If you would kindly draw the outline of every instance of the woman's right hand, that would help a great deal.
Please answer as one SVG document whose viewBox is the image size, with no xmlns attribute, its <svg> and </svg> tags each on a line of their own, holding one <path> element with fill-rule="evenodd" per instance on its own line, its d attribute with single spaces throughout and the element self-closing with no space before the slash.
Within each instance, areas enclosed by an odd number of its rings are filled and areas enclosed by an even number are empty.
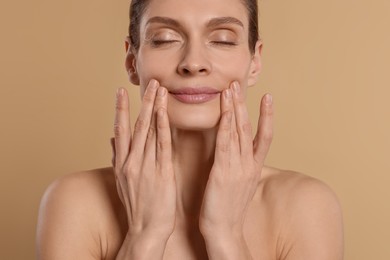
<svg viewBox="0 0 390 260">
<path fill-rule="evenodd" d="M 151 80 L 144 94 L 141 110 L 135 125 L 133 135 L 131 129 L 129 115 L 129 101 L 126 89 L 120 88 L 117 93 L 117 99 L 115 123 L 114 130 L 115 134 L 114 147 L 114 156 L 113 161 L 118 193 L 126 210 L 128 221 L 128 233 L 119 255 L 127 256 L 134 255 L 135 246 L 142 255 L 144 249 L 160 251 L 162 257 L 167 240 L 174 230 L 176 205 L 176 187 L 171 155 L 171 137 L 167 111 L 167 90 L 159 85 L 156 80 Z"/>
</svg>

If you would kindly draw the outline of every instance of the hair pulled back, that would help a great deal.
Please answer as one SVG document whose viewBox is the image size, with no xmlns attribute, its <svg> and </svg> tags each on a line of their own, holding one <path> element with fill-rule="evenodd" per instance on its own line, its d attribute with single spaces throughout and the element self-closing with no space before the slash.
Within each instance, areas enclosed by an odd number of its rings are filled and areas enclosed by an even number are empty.
<svg viewBox="0 0 390 260">
<path fill-rule="evenodd" d="M 132 0 L 131 2 L 129 15 L 130 19 L 129 32 L 130 42 L 135 51 L 138 51 L 140 44 L 140 25 L 141 19 L 150 0 Z M 258 7 L 257 0 L 241 0 L 246 7 L 248 13 L 249 23 L 249 38 L 248 42 L 250 51 L 254 53 L 256 44 L 259 38 L 258 27 Z"/>
</svg>

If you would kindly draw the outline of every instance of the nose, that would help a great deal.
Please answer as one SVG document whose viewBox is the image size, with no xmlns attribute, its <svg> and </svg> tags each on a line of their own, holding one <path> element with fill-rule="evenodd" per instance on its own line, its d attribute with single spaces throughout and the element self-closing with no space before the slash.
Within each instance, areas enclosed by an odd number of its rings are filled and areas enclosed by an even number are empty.
<svg viewBox="0 0 390 260">
<path fill-rule="evenodd" d="M 193 76 L 208 75 L 211 71 L 212 67 L 210 62 L 207 56 L 206 46 L 202 46 L 202 44 L 196 44 L 188 44 L 183 50 L 183 54 L 177 69 L 179 74 L 183 76 Z"/>
</svg>

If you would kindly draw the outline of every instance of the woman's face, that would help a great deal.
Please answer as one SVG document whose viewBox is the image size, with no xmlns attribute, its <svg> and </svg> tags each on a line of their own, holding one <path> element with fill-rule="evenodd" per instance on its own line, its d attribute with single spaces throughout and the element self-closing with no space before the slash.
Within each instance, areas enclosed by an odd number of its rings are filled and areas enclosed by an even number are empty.
<svg viewBox="0 0 390 260">
<path fill-rule="evenodd" d="M 151 0 L 141 20 L 140 29 L 140 46 L 138 52 L 132 53 L 129 47 L 126 63 L 132 82 L 140 85 L 142 96 L 151 78 L 155 79 L 168 90 L 168 114 L 172 126 L 180 129 L 195 130 L 209 129 L 217 126 L 220 116 L 220 95 L 221 91 L 228 88 L 233 81 L 238 81 L 245 92 L 248 85 L 254 84 L 260 71 L 260 52 L 261 46 L 259 42 L 254 53 L 250 51 L 248 44 L 248 13 L 243 3 L 239 0 Z"/>
</svg>

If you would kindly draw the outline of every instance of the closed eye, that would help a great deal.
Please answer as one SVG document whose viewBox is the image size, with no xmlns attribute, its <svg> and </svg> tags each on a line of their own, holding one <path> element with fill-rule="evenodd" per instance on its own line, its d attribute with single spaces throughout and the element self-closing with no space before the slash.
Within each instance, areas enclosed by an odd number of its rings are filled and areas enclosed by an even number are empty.
<svg viewBox="0 0 390 260">
<path fill-rule="evenodd" d="M 237 44 L 236 42 L 224 41 L 211 41 L 211 44 L 215 45 L 219 45 L 232 46 L 236 46 Z"/>
<path fill-rule="evenodd" d="M 158 47 L 164 45 L 168 45 L 179 42 L 178 40 L 151 40 L 151 45 L 154 47 Z"/>
</svg>

